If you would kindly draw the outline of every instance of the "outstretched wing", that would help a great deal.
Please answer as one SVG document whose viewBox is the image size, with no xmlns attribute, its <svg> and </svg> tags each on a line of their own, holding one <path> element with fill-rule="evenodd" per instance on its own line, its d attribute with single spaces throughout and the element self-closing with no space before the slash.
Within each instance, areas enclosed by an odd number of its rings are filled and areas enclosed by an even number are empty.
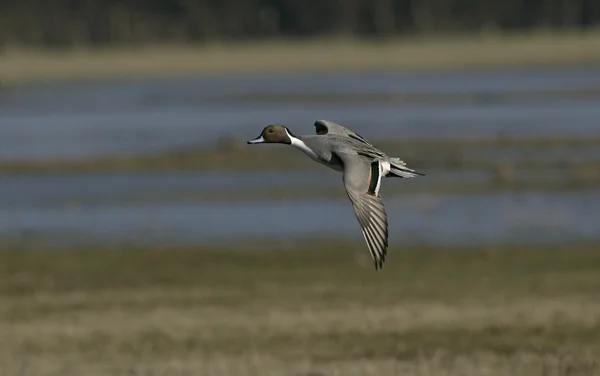
<svg viewBox="0 0 600 376">
<path fill-rule="evenodd" d="M 348 129 L 340 125 L 330 121 L 324 120 L 317 120 L 314 124 L 316 131 L 317 135 L 335 134 L 336 135 L 344 135 L 366 144 L 372 146 L 365 138 L 359 135 L 355 132 Z"/>
<path fill-rule="evenodd" d="M 353 205 L 353 208 L 368 247 L 375 264 L 375 268 L 378 269 L 382 267 L 387 255 L 388 239 L 388 226 L 387 215 L 383 201 L 379 194 L 382 176 L 382 168 L 379 160 L 367 161 L 362 158 L 355 155 L 340 153 L 336 153 L 338 157 L 342 160 L 344 165 L 343 178 L 344 185 L 348 196 Z"/>
</svg>

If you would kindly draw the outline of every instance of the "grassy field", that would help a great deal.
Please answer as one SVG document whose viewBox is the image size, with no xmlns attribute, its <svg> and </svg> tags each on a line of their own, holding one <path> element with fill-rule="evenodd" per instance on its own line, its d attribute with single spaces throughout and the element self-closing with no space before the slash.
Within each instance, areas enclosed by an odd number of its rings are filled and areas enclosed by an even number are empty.
<svg viewBox="0 0 600 376">
<path fill-rule="evenodd" d="M 313 41 L 278 41 L 197 46 L 191 45 L 175 45 L 136 47 L 128 46 L 93 49 L 55 50 L 41 50 L 5 49 L 0 60 L 0 83 L 18 84 L 59 80 L 96 79 L 112 77 L 159 76 L 171 76 L 197 74 L 219 74 L 270 73 L 285 72 L 297 74 L 314 71 L 334 71 L 370 69 L 479 68 L 600 63 L 600 31 L 593 30 L 585 32 L 578 31 L 554 33 L 545 32 L 511 35 L 459 36 L 378 41 L 327 40 Z"/>
<path fill-rule="evenodd" d="M 385 269 L 375 272 L 365 249 L 361 245 L 332 242 L 316 244 L 194 248 L 75 250 L 26 249 L 3 245 L 0 260 L 0 375 L 87 375 L 285 375 L 296 376 L 363 375 L 600 375 L 600 244 L 553 247 L 501 246 L 462 248 L 434 248 L 412 247 L 391 249 Z"/>
</svg>

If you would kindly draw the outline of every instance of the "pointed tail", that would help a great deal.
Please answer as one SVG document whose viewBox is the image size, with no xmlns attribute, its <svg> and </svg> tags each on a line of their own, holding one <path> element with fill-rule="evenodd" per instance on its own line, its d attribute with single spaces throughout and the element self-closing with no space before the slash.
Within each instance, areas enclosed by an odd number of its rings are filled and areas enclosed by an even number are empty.
<svg viewBox="0 0 600 376">
<path fill-rule="evenodd" d="M 425 174 L 416 171 L 407 167 L 405 162 L 404 162 L 398 158 L 390 158 L 390 171 L 387 175 L 387 177 L 391 177 L 410 178 L 417 176 L 425 176 Z"/>
</svg>

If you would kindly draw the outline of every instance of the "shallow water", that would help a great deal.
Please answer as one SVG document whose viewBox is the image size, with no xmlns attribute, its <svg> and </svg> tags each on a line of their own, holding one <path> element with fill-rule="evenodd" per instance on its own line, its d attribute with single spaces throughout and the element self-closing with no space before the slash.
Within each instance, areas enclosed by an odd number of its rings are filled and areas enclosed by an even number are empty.
<svg viewBox="0 0 600 376">
<path fill-rule="evenodd" d="M 131 205 L 72 208 L 25 208 L 21 210 L 0 209 L 0 234 L 9 239 L 54 242 L 74 241 L 91 242 L 152 242 L 201 243 L 219 241 L 241 241 L 275 235 L 281 239 L 291 239 L 303 237 L 328 237 L 361 238 L 350 204 L 344 200 L 312 200 L 299 201 L 269 201 L 237 204 Z M 390 224 L 390 240 L 396 244 L 419 243 L 435 244 L 439 243 L 524 242 L 541 243 L 559 241 L 571 241 L 600 240 L 600 191 L 580 195 L 558 194 L 551 195 L 527 194 L 499 195 L 409 195 L 386 200 Z"/>
<path fill-rule="evenodd" d="M 406 138 L 462 138 L 508 136 L 542 137 L 547 136 L 600 137 L 600 105 L 594 100 L 555 100 L 535 104 L 507 103 L 439 104 L 408 105 L 400 103 L 359 104 L 339 103 L 251 103 L 218 101 L 221 97 L 258 92 L 283 93 L 458 93 L 476 91 L 490 93 L 509 90 L 600 88 L 600 67 L 589 68 L 436 72 L 414 74 L 380 73 L 233 78 L 193 78 L 54 85 L 0 93 L 0 160 L 90 157 L 118 153 L 155 152 L 180 147 L 212 145 L 221 137 L 232 135 L 242 140 L 255 137 L 265 123 L 285 122 L 298 133 L 312 133 L 314 119 L 330 119 L 347 125 L 371 140 Z M 0 178 L 0 237 L 20 241 L 59 242 L 166 242 L 193 243 L 254 240 L 275 233 L 282 239 L 325 237 L 362 238 L 349 201 L 345 198 L 339 175 L 325 170 L 301 172 L 233 173 L 168 172 L 141 174 L 38 175 Z M 524 192 L 499 192 L 487 194 L 428 194 L 418 188 L 449 182 L 480 183 L 492 178 L 490 171 L 448 172 L 429 168 L 427 178 L 402 181 L 415 194 L 386 195 L 387 185 L 383 190 L 390 220 L 390 242 L 395 245 L 412 243 L 545 242 L 600 240 L 600 191 Z M 600 149 L 594 146 L 575 149 L 556 146 L 539 151 L 514 148 L 466 151 L 462 158 L 493 163 L 527 161 L 600 160 Z M 293 200 L 278 195 L 270 200 L 249 202 L 211 198 L 218 191 L 276 190 L 305 189 L 318 192 L 319 188 L 339 189 L 339 199 L 316 197 Z M 569 179 L 569 171 L 527 171 L 516 169 L 518 179 Z"/>
<path fill-rule="evenodd" d="M 288 76 L 233 78 L 197 78 L 66 84 L 11 91 L 0 94 L 0 159 L 78 158 L 119 153 L 153 152 L 191 145 L 213 145 L 220 137 L 233 135 L 242 140 L 255 137 L 264 124 L 279 122 L 289 124 L 298 134 L 313 133 L 312 122 L 317 119 L 330 119 L 347 125 L 371 140 L 395 138 L 448 138 L 512 136 L 557 136 L 582 137 L 600 135 L 600 107 L 597 100 L 558 100 L 534 104 L 500 104 L 496 103 L 451 105 L 404 105 L 400 103 L 367 104 L 345 103 L 272 103 L 214 102 L 214 98 L 258 92 L 285 93 L 412 93 L 458 93 L 472 91 L 491 93 L 503 90 L 560 89 L 567 90 L 600 86 L 600 67 L 579 68 L 411 73 L 402 74 L 381 72 L 320 76 Z"/>
<path fill-rule="evenodd" d="M 514 146 L 515 147 L 487 148 L 482 147 L 469 149 L 461 151 L 464 160 L 470 160 L 495 164 L 506 162 L 516 163 L 525 160 L 532 163 L 556 163 L 574 161 L 583 161 L 596 162 L 600 161 L 600 146 L 555 146 L 533 147 L 525 148 Z"/>
<path fill-rule="evenodd" d="M 281 172 L 239 175 L 184 173 L 53 177 L 47 176 L 5 178 L 0 187 L 0 236 L 17 241 L 61 242 L 159 242 L 195 243 L 248 240 L 276 234 L 283 240 L 305 237 L 347 237 L 360 239 L 360 233 L 350 203 L 344 196 L 339 175 L 325 171 L 321 173 L 287 173 Z M 600 190 L 551 193 L 538 192 L 478 194 L 404 194 L 400 196 L 384 196 L 389 216 L 391 241 L 397 244 L 416 243 L 542 242 L 600 240 Z M 273 184 L 283 189 L 290 186 L 309 187 L 336 187 L 340 189 L 339 198 L 327 199 L 316 197 L 299 200 L 278 199 L 234 203 L 200 200 L 180 203 L 176 199 L 194 192 L 196 197 L 221 188 L 242 187 L 249 189 L 260 189 Z M 146 202 L 139 202 L 140 197 L 153 198 Z M 419 182 L 415 179 L 401 183 Z"/>
<path fill-rule="evenodd" d="M 243 194 L 256 191 L 297 190 L 310 189 L 316 193 L 311 196 L 319 196 L 318 189 L 336 189 L 343 194 L 341 175 L 324 169 L 316 171 L 230 172 L 180 172 L 128 173 L 53 175 L 38 174 L 27 176 L 11 176 L 2 178 L 0 186 L 0 209 L 13 209 L 51 207 L 64 207 L 68 208 L 89 206 L 118 205 L 145 202 L 155 204 L 165 204 L 174 203 L 182 199 L 192 203 L 212 202 L 211 194 L 218 192 L 239 192 L 240 201 L 244 199 Z M 491 178 L 491 174 L 480 171 L 432 171 L 430 176 L 425 179 L 395 180 L 394 187 L 387 185 L 383 192 L 389 187 L 398 189 L 450 182 L 473 183 L 481 183 Z"/>
</svg>

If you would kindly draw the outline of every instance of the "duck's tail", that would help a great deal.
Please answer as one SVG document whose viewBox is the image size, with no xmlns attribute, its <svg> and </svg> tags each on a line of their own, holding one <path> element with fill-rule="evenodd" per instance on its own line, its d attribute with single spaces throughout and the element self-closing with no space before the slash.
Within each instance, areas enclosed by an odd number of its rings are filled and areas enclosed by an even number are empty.
<svg viewBox="0 0 600 376">
<path fill-rule="evenodd" d="M 389 160 L 390 166 L 390 170 L 386 177 L 390 177 L 411 178 L 417 176 L 425 176 L 425 174 L 416 171 L 407 167 L 406 168 L 406 163 L 398 158 L 390 158 Z"/>
</svg>

